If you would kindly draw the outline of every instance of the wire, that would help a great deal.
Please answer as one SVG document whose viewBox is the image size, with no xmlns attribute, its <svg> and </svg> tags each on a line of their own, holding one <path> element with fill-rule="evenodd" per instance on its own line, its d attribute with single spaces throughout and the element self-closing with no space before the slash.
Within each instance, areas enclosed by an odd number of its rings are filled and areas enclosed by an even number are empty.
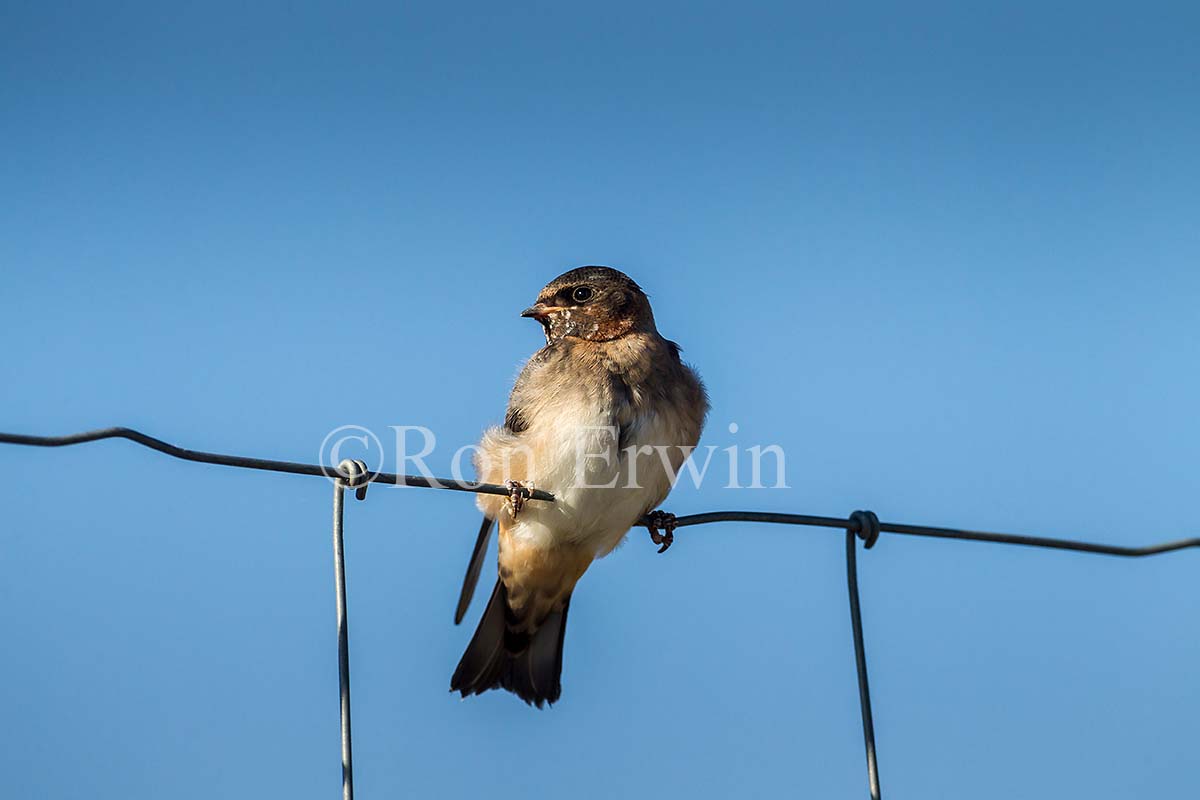
<svg viewBox="0 0 1200 800">
<path fill-rule="evenodd" d="M 857 577 L 856 552 L 856 532 L 846 531 L 846 545 L 847 582 L 860 701 L 868 774 L 868 784 L 872 800 L 880 800 L 881 794 L 878 771 L 873 719 L 871 708 L 869 688 Z"/>
<path fill-rule="evenodd" d="M 329 478 L 335 481 L 333 534 L 337 601 L 338 641 L 344 800 L 353 799 L 350 715 L 349 666 L 343 531 L 343 493 L 346 487 L 356 487 L 359 500 L 364 498 L 367 484 L 371 482 L 509 496 L 514 492 L 513 487 L 428 477 L 368 471 L 362 462 L 344 461 L 336 467 L 244 457 L 184 449 L 126 427 L 115 427 L 57 437 L 0 433 L 0 443 L 48 447 L 59 447 L 113 438 L 125 439 L 176 458 L 202 463 Z M 862 538 L 869 550 L 882 532 L 905 535 L 1017 545 L 1125 557 L 1143 557 L 1200 546 L 1200 537 L 1132 547 L 1045 537 L 884 522 L 868 511 L 856 511 L 847 518 L 769 512 L 717 511 L 670 518 L 669 529 L 721 522 L 773 523 L 837 529 L 846 532 L 847 580 L 870 793 L 873 800 L 881 798 L 859 598 L 855 538 Z M 555 496 L 543 490 L 521 489 L 528 499 L 553 502 Z M 655 527 L 663 522 L 648 515 L 636 524 Z"/>
<path fill-rule="evenodd" d="M 58 437 L 0 433 L 0 443 L 50 447 L 59 447 L 113 438 L 126 439 L 173 457 L 196 462 L 329 478 L 346 477 L 338 472 L 339 467 L 262 459 L 189 450 L 175 446 L 127 427 L 114 427 Z M 879 531 L 897 534 L 1009 544 L 1130 557 L 1147 556 L 1200 546 L 1200 536 L 1139 547 L 1131 547 L 1035 536 L 987 532 L 897 523 L 879 522 Z M 733 521 L 786 524 L 847 530 L 847 518 L 785 513 L 741 511 L 718 511 L 675 517 L 674 525 L 678 527 Z M 449 479 L 376 472 L 366 476 L 369 482 L 509 496 L 513 490 L 506 486 Z M 555 496 L 543 490 L 530 489 L 529 499 L 552 502 Z M 850 522 L 850 528 L 857 531 L 856 523 Z M 645 525 L 647 520 L 643 518 L 638 524 Z"/>
<path fill-rule="evenodd" d="M 345 481 L 339 478 L 335 482 L 333 505 L 333 542 L 335 581 L 340 708 L 343 790 L 343 800 L 353 800 L 353 779 L 348 636 L 343 519 Z"/>
<path fill-rule="evenodd" d="M 879 531 L 896 534 L 1008 544 L 1128 557 L 1148 556 L 1200 546 L 1200 537 L 1177 540 L 1140 547 L 1130 547 L 1034 536 L 976 531 L 895 523 L 879 522 Z M 829 528 L 844 530 L 849 526 L 857 532 L 856 524 L 844 518 L 770 512 L 721 511 L 675 517 L 675 526 L 680 527 L 730 521 L 774 523 Z"/>
<path fill-rule="evenodd" d="M 170 456 L 189 461 L 334 479 L 347 476 L 339 474 L 337 467 L 229 455 L 184 449 L 126 427 L 114 427 L 57 437 L 0 433 L 0 443 L 6 443 L 47 447 L 59 447 L 113 438 L 126 439 Z M 376 472 L 367 476 L 369 482 L 509 496 L 512 492 L 511 487 L 449 479 Z M 530 499 L 553 501 L 553 495 L 541 490 L 531 489 L 526 491 Z"/>
</svg>

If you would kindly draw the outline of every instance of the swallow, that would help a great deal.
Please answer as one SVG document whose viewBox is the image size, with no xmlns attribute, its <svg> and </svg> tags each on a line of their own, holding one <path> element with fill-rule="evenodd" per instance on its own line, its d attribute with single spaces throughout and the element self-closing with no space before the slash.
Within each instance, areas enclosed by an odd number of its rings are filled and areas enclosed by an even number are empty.
<svg viewBox="0 0 1200 800">
<path fill-rule="evenodd" d="M 705 390 L 697 374 L 680 359 L 680 347 L 658 333 L 647 294 L 626 274 L 608 267 L 586 266 L 561 274 L 542 289 L 535 303 L 520 314 L 541 324 L 546 344 L 526 362 L 511 392 L 503 425 L 485 430 L 474 457 L 479 480 L 509 486 L 511 496 L 477 495 L 483 517 L 455 613 L 455 623 L 462 621 L 479 579 L 492 527 L 498 526 L 498 577 L 484 613 L 451 679 L 451 689 L 464 697 L 502 688 L 539 708 L 560 698 L 565 628 L 573 590 L 590 565 L 616 548 L 633 526 L 667 497 L 682 465 L 698 443 L 709 406 Z M 671 518 L 658 512 L 649 531 L 654 542 L 670 545 Z M 525 501 L 532 487 L 551 492 L 555 502 Z"/>
</svg>

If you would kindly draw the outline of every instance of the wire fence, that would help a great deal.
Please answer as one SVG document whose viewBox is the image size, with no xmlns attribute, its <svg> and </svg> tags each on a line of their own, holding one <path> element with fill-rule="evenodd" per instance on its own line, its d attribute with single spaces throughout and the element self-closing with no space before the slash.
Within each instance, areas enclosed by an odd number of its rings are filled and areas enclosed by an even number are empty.
<svg viewBox="0 0 1200 800">
<path fill-rule="evenodd" d="M 194 462 L 301 475 L 324 477 L 334 481 L 333 538 L 337 624 L 343 788 L 343 800 L 353 800 L 353 779 L 347 608 L 344 556 L 344 491 L 354 489 L 359 500 L 365 499 L 368 484 L 379 483 L 509 496 L 513 488 L 500 485 L 370 471 L 362 461 L 345 460 L 335 466 L 271 460 L 183 449 L 130 428 L 115 427 L 58 437 L 0 433 L 0 443 L 47 447 L 58 447 L 115 438 L 128 440 L 173 457 Z M 834 529 L 845 532 L 848 593 L 870 796 L 878 800 L 881 796 L 857 576 L 857 538 L 870 550 L 882 533 L 1016 545 L 1124 557 L 1141 557 L 1200 547 L 1200 536 L 1139 547 L 1116 546 L 1077 540 L 884 522 L 872 512 L 859 510 L 844 518 L 800 514 L 742 511 L 719 511 L 674 517 L 675 528 L 722 522 L 774 523 Z M 524 490 L 527 499 L 553 503 L 555 497 L 544 490 Z M 658 522 L 649 515 L 637 523 L 653 529 Z"/>
</svg>

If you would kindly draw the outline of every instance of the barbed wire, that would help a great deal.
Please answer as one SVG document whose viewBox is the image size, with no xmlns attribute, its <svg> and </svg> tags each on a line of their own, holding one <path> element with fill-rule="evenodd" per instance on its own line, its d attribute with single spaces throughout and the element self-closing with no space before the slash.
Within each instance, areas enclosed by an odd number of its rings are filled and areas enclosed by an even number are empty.
<svg viewBox="0 0 1200 800">
<path fill-rule="evenodd" d="M 363 462 L 346 460 L 335 466 L 290 462 L 183 449 L 128 427 L 114 427 L 63 436 L 24 435 L 0 432 L 0 443 L 46 447 L 60 447 L 108 439 L 125 439 L 173 457 L 194 462 L 326 478 L 335 482 L 333 532 L 337 618 L 343 786 L 343 800 L 353 800 L 353 779 L 350 716 L 348 633 L 343 538 L 343 491 L 353 487 L 359 500 L 364 499 L 367 485 L 377 483 L 508 496 L 514 491 L 510 486 L 422 476 L 369 471 Z M 845 532 L 848 594 L 868 773 L 868 787 L 873 800 L 881 797 L 857 578 L 856 538 L 864 541 L 864 549 L 870 549 L 882 533 L 1016 545 L 1124 557 L 1141 557 L 1200 547 L 1200 536 L 1137 547 L 1102 544 L 1078 540 L 885 522 L 869 511 L 855 511 L 847 518 L 772 512 L 720 511 L 672 517 L 673 528 L 724 522 L 774 523 L 833 529 Z M 554 503 L 554 495 L 541 489 L 520 489 L 527 499 Z M 653 528 L 662 522 L 648 514 L 636 523 Z"/>
</svg>

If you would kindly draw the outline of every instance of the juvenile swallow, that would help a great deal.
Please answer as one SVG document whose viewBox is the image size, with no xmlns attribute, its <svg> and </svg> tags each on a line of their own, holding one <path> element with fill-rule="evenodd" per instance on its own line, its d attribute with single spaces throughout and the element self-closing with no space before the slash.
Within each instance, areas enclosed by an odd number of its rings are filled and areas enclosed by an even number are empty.
<svg viewBox="0 0 1200 800">
<path fill-rule="evenodd" d="M 512 496 L 477 495 L 477 504 L 484 515 L 454 618 L 460 623 L 474 592 L 494 522 L 499 526 L 498 578 L 483 616 L 451 679 L 451 690 L 466 696 L 502 687 L 539 708 L 560 698 L 565 624 L 575 584 L 594 560 L 612 552 L 633 526 L 666 498 L 684 461 L 698 442 L 709 406 L 704 388 L 696 373 L 680 360 L 679 347 L 659 334 L 646 293 L 627 275 L 609 267 L 587 266 L 561 274 L 542 289 L 535 304 L 520 313 L 541 323 L 547 343 L 525 365 L 512 389 L 504 424 L 485 431 L 474 459 L 480 481 L 510 485 Z M 670 544 L 671 518 L 658 512 L 650 536 L 665 549 Z M 522 501 L 529 488 L 548 490 L 556 502 Z"/>
</svg>

